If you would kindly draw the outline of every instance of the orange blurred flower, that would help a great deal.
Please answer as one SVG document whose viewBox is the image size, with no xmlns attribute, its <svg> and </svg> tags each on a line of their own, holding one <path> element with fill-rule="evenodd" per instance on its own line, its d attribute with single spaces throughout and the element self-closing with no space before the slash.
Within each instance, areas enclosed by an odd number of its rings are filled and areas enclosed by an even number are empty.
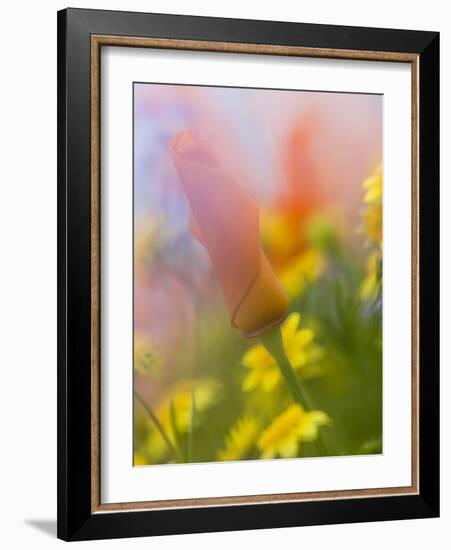
<svg viewBox="0 0 451 550">
<path fill-rule="evenodd" d="M 211 149 L 190 130 L 176 135 L 171 144 L 171 154 L 190 207 L 190 228 L 194 236 L 207 250 L 221 286 L 231 321 L 232 326 L 240 329 L 249 337 L 260 334 L 272 326 L 279 324 L 286 316 L 288 305 L 288 298 L 272 269 L 262 249 L 260 242 L 259 217 L 259 209 L 257 204 L 238 182 L 234 181 L 220 166 Z"/>
<path fill-rule="evenodd" d="M 316 163 L 312 149 L 313 138 L 318 131 L 317 116 L 311 115 L 294 125 L 288 134 L 283 146 L 281 159 L 282 179 L 271 205 L 263 212 L 262 231 L 264 246 L 288 295 L 292 298 L 302 294 L 307 284 L 322 274 L 326 267 L 325 257 L 322 250 L 312 244 L 309 232 L 312 225 L 318 226 L 319 212 L 324 218 L 325 202 L 326 198 L 317 171 Z"/>
<path fill-rule="evenodd" d="M 315 164 L 314 156 L 312 150 L 312 143 L 318 128 L 318 119 L 312 114 L 308 119 L 304 118 L 293 127 L 287 137 L 282 158 L 282 169 L 285 176 L 281 193 L 276 203 L 279 209 L 294 217 L 294 222 L 298 221 L 300 216 L 304 218 L 313 212 L 323 203 L 325 198 Z"/>
<path fill-rule="evenodd" d="M 317 129 L 318 122 L 312 114 L 309 119 L 305 118 L 294 126 L 289 133 L 282 149 L 283 154 L 281 159 L 282 179 L 278 192 L 270 208 L 266 213 L 265 225 L 269 229 L 268 242 L 271 254 L 278 264 L 282 264 L 303 250 L 306 245 L 305 231 L 306 223 L 324 204 L 325 199 L 320 180 L 318 176 L 312 151 L 312 141 Z"/>
</svg>

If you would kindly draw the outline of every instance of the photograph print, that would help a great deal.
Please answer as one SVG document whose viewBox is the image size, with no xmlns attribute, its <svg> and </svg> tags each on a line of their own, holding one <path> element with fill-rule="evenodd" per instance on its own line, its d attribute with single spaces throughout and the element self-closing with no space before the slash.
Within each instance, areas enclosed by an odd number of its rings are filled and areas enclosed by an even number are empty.
<svg viewBox="0 0 451 550">
<path fill-rule="evenodd" d="M 133 86 L 134 322 L 134 466 L 254 460 L 301 459 L 328 456 L 371 455 L 382 453 L 382 179 L 382 95 L 313 91 L 160 84 L 135 82 Z"/>
</svg>

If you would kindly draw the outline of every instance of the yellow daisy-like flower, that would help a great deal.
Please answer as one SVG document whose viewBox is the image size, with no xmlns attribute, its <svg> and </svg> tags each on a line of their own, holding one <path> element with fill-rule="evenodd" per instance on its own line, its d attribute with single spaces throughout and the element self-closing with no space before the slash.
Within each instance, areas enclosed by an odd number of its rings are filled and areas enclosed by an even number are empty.
<svg viewBox="0 0 451 550">
<path fill-rule="evenodd" d="M 307 412 L 298 404 L 293 404 L 283 413 L 274 419 L 270 426 L 263 431 L 258 441 L 258 446 L 261 451 L 261 459 L 271 459 L 277 456 L 285 458 L 291 458 L 297 456 L 299 442 L 307 442 L 314 441 L 318 436 L 318 429 L 320 426 L 330 424 L 331 420 L 325 412 L 321 411 L 313 411 Z"/>
<path fill-rule="evenodd" d="M 225 449 L 218 452 L 217 455 L 218 460 L 223 461 L 232 461 L 239 460 L 247 456 L 254 444 L 260 429 L 258 422 L 254 418 L 245 416 L 239 420 L 231 429 L 229 434 L 226 439 Z"/>
<path fill-rule="evenodd" d="M 364 201 L 366 207 L 363 220 L 363 225 L 364 231 L 368 238 L 375 243 L 381 246 L 382 242 L 382 168 L 380 164 L 371 176 L 370 176 L 363 182 L 362 186 L 365 192 Z"/>
<path fill-rule="evenodd" d="M 324 256 L 321 251 L 311 247 L 300 254 L 286 267 L 279 273 L 280 279 L 285 289 L 290 297 L 295 297 L 301 295 L 308 284 L 316 280 L 325 271 L 326 263 Z"/>
<path fill-rule="evenodd" d="M 151 373 L 158 374 L 161 367 L 161 362 L 159 357 L 152 348 L 149 338 L 142 334 L 136 334 L 134 340 L 134 367 L 135 371 L 143 375 Z"/>
<path fill-rule="evenodd" d="M 291 365 L 295 370 L 302 369 L 303 377 L 311 377 L 317 375 L 321 370 L 318 362 L 324 351 L 314 343 L 314 331 L 309 328 L 300 329 L 301 315 L 296 312 L 289 315 L 281 326 L 284 347 Z M 278 365 L 271 355 L 259 342 L 246 351 L 242 359 L 242 364 L 250 370 L 243 383 L 243 391 L 251 391 L 260 386 L 267 392 L 271 392 L 281 380 L 281 375 Z"/>
<path fill-rule="evenodd" d="M 178 433 L 187 433 L 191 427 L 193 408 L 193 395 L 194 393 L 195 411 L 196 415 L 200 413 L 204 412 L 217 403 L 220 397 L 221 389 L 220 383 L 215 379 L 203 378 L 205 379 L 190 380 L 179 383 L 169 392 L 156 409 L 156 415 L 169 439 L 174 443 L 175 437 L 173 430 L 171 416 L 171 402 L 174 410 Z M 160 433 L 156 430 L 152 430 L 147 442 L 147 450 L 151 456 L 161 457 L 168 448 Z"/>
</svg>

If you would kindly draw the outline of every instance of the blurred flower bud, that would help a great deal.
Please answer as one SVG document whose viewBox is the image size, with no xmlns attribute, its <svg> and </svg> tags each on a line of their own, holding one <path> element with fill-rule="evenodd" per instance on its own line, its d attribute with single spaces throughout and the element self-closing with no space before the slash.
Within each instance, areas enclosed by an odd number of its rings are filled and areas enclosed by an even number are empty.
<svg viewBox="0 0 451 550">
<path fill-rule="evenodd" d="M 288 298 L 266 257 L 260 244 L 259 211 L 258 205 L 240 184 L 231 178 L 220 166 L 210 148 L 190 130 L 176 135 L 171 144 L 171 154 L 190 207 L 190 228 L 194 236 L 207 250 L 222 289 L 232 326 L 241 329 L 247 337 L 253 337 L 280 323 L 287 316 Z"/>
</svg>

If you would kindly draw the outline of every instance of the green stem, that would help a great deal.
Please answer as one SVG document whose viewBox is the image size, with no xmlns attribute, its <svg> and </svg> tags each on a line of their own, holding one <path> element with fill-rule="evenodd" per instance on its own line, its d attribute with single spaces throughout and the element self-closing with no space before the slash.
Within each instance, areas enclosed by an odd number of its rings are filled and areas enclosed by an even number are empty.
<svg viewBox="0 0 451 550">
<path fill-rule="evenodd" d="M 167 435 L 162 425 L 152 410 L 147 404 L 140 396 L 135 389 L 134 394 L 137 400 L 141 405 L 144 409 L 152 421 L 162 437 L 166 444 L 170 453 L 175 461 L 176 462 L 182 462 L 181 458 L 179 454 Z"/>
<path fill-rule="evenodd" d="M 280 327 L 277 327 L 265 333 L 260 338 L 262 344 L 265 348 L 275 360 L 281 372 L 293 400 L 302 406 L 306 411 L 316 410 L 308 393 L 297 377 L 293 368 L 290 363 L 285 351 Z M 318 438 L 318 444 L 321 454 L 328 455 L 338 454 L 333 450 L 333 446 L 328 436 L 320 427 Z"/>
</svg>

